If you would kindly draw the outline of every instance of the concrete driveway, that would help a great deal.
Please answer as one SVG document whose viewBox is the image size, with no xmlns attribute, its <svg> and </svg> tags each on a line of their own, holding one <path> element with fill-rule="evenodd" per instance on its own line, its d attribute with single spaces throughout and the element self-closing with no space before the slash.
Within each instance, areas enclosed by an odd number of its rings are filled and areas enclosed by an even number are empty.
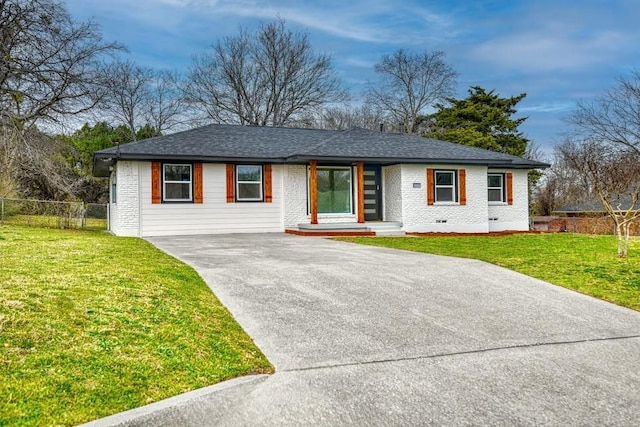
<svg viewBox="0 0 640 427">
<path fill-rule="evenodd" d="M 313 425 L 640 425 L 640 313 L 584 296 L 483 262 L 428 255 L 283 234 L 150 238 L 151 243 L 194 267 L 277 368 L 273 376 L 245 377 L 103 420 L 102 425 Z"/>
</svg>

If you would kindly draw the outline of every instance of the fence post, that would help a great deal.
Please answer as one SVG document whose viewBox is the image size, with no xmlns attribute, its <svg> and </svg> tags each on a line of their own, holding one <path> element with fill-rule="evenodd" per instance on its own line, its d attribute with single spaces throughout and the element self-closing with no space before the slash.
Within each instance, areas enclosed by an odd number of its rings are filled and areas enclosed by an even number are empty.
<svg viewBox="0 0 640 427">
<path fill-rule="evenodd" d="M 81 227 L 82 229 L 86 229 L 86 205 L 83 201 L 81 207 L 82 218 L 81 221 Z"/>
<path fill-rule="evenodd" d="M 0 223 L 4 224 L 4 198 L 1 199 L 1 212 L 0 219 L 1 217 Z"/>
</svg>

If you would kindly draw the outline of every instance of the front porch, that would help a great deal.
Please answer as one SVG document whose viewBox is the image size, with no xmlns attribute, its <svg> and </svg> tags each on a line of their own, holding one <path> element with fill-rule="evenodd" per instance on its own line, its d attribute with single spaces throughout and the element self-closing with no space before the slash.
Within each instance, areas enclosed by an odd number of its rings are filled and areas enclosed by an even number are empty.
<svg viewBox="0 0 640 427">
<path fill-rule="evenodd" d="M 402 229 L 402 223 L 398 222 L 390 222 L 374 221 L 372 222 L 350 222 L 332 223 L 310 224 L 298 224 L 297 227 L 286 229 L 285 232 L 291 234 L 307 236 L 322 236 L 326 237 L 349 236 L 402 236 L 406 234 Z"/>
</svg>

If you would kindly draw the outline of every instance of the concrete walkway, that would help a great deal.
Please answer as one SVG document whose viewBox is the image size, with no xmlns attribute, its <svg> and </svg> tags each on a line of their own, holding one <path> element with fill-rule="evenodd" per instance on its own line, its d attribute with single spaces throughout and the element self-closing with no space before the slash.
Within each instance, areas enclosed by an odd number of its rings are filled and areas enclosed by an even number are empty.
<svg viewBox="0 0 640 427">
<path fill-rule="evenodd" d="M 640 314 L 482 262 L 355 245 L 322 239 L 275 234 L 150 238 L 150 242 L 194 267 L 276 367 L 275 375 L 241 378 L 97 421 L 93 425 L 219 425 L 224 426 L 339 425 L 640 425 Z"/>
</svg>

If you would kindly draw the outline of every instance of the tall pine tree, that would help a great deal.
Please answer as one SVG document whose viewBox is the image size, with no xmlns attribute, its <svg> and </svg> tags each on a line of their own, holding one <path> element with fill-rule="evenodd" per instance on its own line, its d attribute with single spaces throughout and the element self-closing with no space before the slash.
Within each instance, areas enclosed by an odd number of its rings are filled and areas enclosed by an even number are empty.
<svg viewBox="0 0 640 427">
<path fill-rule="evenodd" d="M 526 117 L 514 119 L 510 117 L 518 111 L 514 108 L 526 95 L 525 93 L 509 98 L 501 98 L 492 90 L 488 92 L 480 86 L 474 86 L 469 89 L 469 96 L 464 99 L 447 98 L 448 106 L 437 104 L 438 112 L 423 118 L 423 126 L 426 122 L 428 131 L 423 135 L 431 138 L 463 144 L 519 156 L 524 156 L 529 140 L 517 128 L 525 121 Z"/>
</svg>

